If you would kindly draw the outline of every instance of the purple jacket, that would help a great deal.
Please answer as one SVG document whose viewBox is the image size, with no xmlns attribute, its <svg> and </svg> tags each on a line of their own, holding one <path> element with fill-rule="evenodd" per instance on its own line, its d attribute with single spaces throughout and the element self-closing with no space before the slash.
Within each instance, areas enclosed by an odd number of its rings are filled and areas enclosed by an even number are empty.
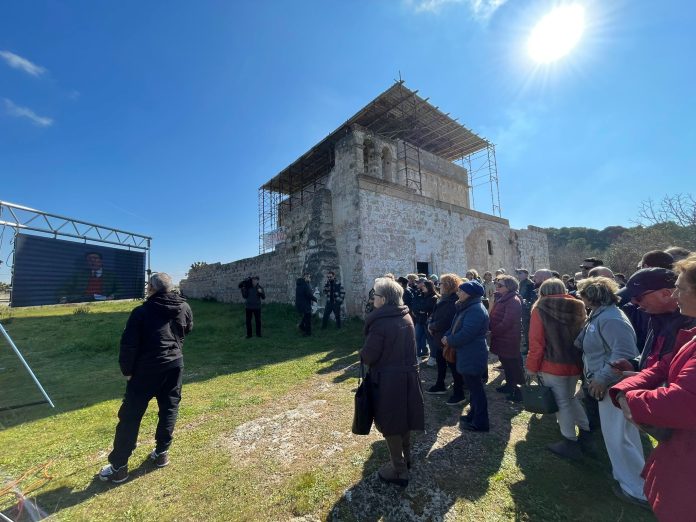
<svg viewBox="0 0 696 522">
<path fill-rule="evenodd" d="M 521 322 L 522 302 L 517 292 L 508 292 L 507 294 L 496 298 L 494 306 L 490 314 L 491 347 L 490 351 L 500 357 L 507 358 L 520 357 Z"/>
</svg>

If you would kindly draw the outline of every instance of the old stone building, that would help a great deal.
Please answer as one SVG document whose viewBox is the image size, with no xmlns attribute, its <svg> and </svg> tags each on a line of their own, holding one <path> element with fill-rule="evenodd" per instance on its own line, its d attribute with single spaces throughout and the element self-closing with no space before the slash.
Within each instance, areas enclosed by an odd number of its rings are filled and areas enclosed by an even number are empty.
<svg viewBox="0 0 696 522">
<path fill-rule="evenodd" d="M 242 301 L 237 284 L 248 275 L 259 274 L 269 301 L 293 303 L 296 278 L 308 269 L 312 275 L 312 286 L 322 288 L 326 271 L 333 269 L 346 288 L 345 310 L 348 315 L 361 315 L 374 278 L 389 272 L 399 275 L 414 272 L 463 274 L 471 267 L 481 272 L 525 266 L 529 271 L 548 266 L 547 236 L 536 227 L 513 231 L 505 218 L 471 209 L 471 185 L 482 176 L 490 183 L 493 212 L 500 214 L 497 202 L 497 175 L 493 145 L 455 121 L 398 81 L 300 158 L 259 188 L 259 256 L 223 264 L 208 264 L 191 271 L 180 287 L 187 296 L 233 302 Z M 474 169 L 473 163 L 483 159 L 485 166 Z"/>
</svg>

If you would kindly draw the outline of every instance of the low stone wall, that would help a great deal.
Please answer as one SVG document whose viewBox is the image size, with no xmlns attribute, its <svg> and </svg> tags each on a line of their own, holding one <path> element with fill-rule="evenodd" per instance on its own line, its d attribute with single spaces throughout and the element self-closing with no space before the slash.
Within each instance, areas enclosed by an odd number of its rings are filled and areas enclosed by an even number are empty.
<svg viewBox="0 0 696 522">
<path fill-rule="evenodd" d="M 222 302 L 242 303 L 243 299 L 238 285 L 243 279 L 256 274 L 260 277 L 260 284 L 266 292 L 266 302 L 288 302 L 288 292 L 287 279 L 283 257 L 276 252 L 272 252 L 258 256 L 224 264 L 218 263 L 208 264 L 196 269 L 191 270 L 186 278 L 180 282 L 180 289 L 186 297 L 201 299 L 212 298 Z"/>
</svg>

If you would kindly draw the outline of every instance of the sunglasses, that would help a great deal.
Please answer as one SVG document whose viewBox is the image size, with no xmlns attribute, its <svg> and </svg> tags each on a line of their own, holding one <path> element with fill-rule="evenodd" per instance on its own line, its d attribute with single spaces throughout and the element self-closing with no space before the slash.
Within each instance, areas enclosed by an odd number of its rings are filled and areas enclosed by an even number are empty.
<svg viewBox="0 0 696 522">
<path fill-rule="evenodd" d="M 383 295 L 375 293 L 372 295 L 375 297 L 383 297 Z"/>
<path fill-rule="evenodd" d="M 634 297 L 633 299 L 636 303 L 640 303 L 644 298 L 646 296 L 659 290 L 652 290 L 643 293 L 639 295 Z"/>
</svg>

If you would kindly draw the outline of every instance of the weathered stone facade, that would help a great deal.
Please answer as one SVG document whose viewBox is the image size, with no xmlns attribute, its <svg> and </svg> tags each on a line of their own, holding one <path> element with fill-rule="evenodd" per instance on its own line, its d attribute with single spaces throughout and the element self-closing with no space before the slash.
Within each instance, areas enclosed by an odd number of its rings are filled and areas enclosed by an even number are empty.
<svg viewBox="0 0 696 522">
<path fill-rule="evenodd" d="M 532 270 L 549 266 L 546 234 L 534 226 L 522 231 L 511 229 L 507 220 L 470 209 L 466 169 L 423 150 L 419 150 L 419 165 L 411 165 L 408 156 L 398 152 L 406 147 L 401 140 L 388 140 L 354 124 L 343 138 L 335 142 L 333 166 L 322 190 L 303 198 L 302 205 L 290 206 L 282 202 L 279 211 L 284 241 L 277 244 L 273 252 L 226 264 L 213 264 L 191 271 L 180 287 L 188 297 L 210 297 L 229 302 L 241 302 L 238 282 L 251 274 L 259 274 L 269 302 L 294 302 L 295 279 L 305 271 L 312 273 L 312 286 L 321 289 L 327 270 L 334 270 L 346 289 L 345 309 L 348 315 L 361 315 L 374 278 L 389 272 L 399 275 L 415 272 L 419 262 L 431 273 L 453 272 L 463 274 L 471 267 L 481 272 L 503 268 L 509 271 L 521 266 Z M 414 172 L 420 167 L 420 191 L 407 183 L 407 170 Z"/>
</svg>

